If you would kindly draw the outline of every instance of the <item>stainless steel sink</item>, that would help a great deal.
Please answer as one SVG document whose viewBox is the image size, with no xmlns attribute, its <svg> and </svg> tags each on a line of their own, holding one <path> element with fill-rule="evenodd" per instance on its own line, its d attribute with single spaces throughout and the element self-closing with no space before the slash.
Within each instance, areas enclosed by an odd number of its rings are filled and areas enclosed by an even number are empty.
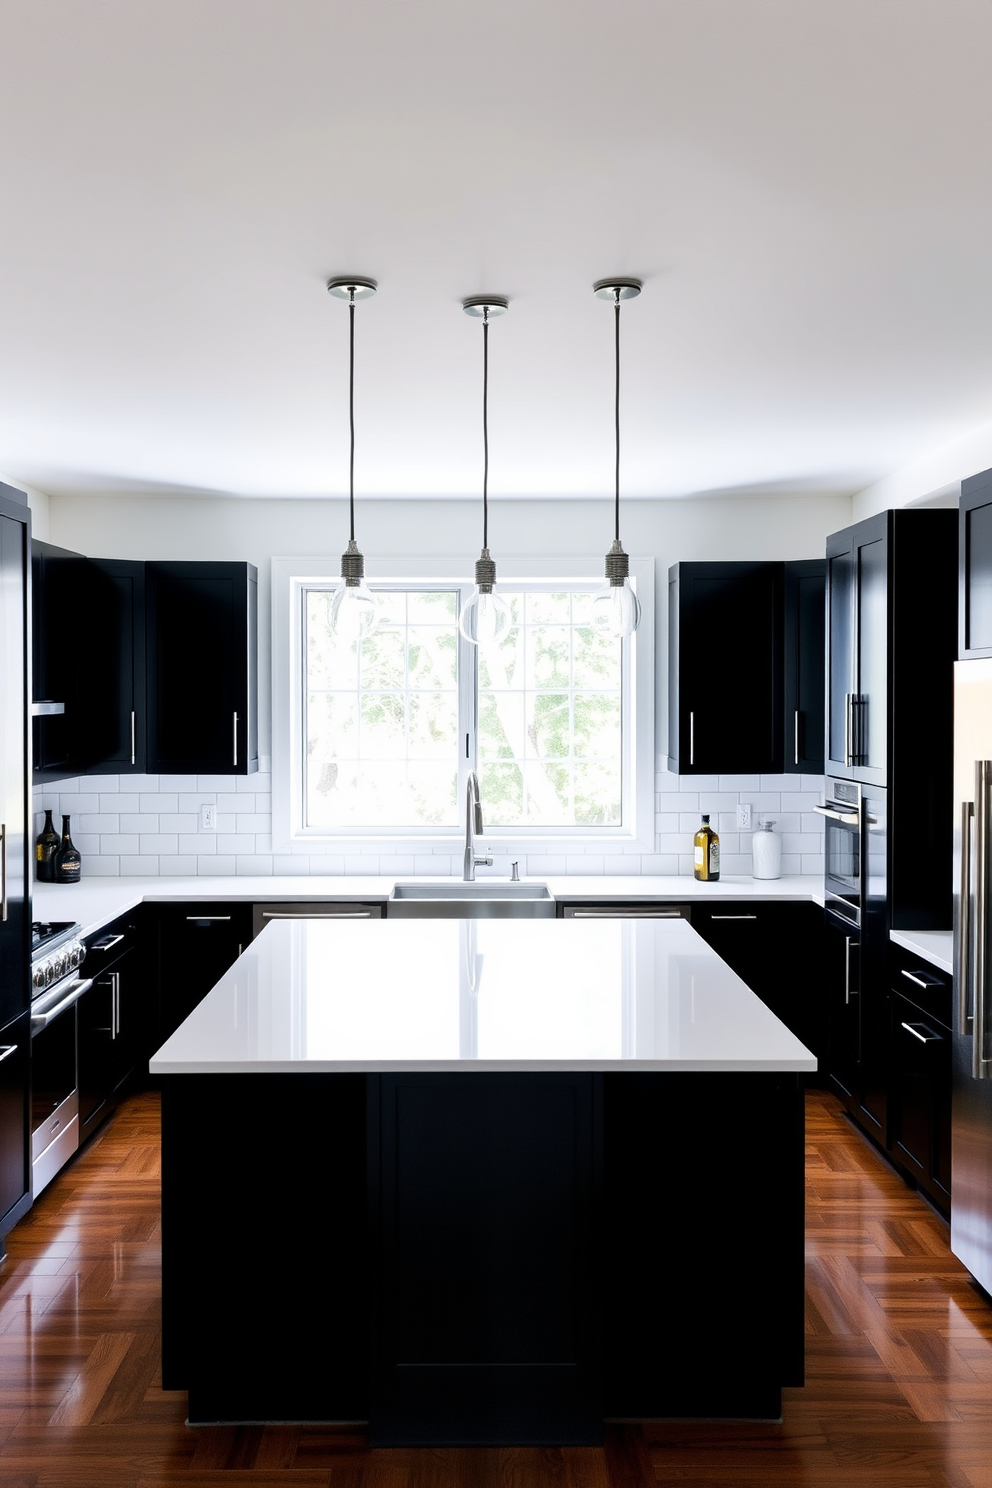
<svg viewBox="0 0 992 1488">
<path fill-rule="evenodd" d="M 387 917 L 446 918 L 554 918 L 556 911 L 555 901 L 546 884 L 533 882 L 485 881 L 466 882 L 449 880 L 438 882 L 420 881 L 396 883 L 388 902 Z"/>
</svg>

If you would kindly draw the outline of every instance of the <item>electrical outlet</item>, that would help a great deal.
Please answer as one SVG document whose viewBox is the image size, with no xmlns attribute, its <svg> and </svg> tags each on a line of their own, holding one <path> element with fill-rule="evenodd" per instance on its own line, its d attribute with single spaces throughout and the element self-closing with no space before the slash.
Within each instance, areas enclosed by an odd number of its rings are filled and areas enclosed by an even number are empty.
<svg viewBox="0 0 992 1488">
<path fill-rule="evenodd" d="M 200 831 L 216 831 L 216 805 L 209 803 L 202 803 L 200 809 Z"/>
<path fill-rule="evenodd" d="M 738 829 L 746 830 L 751 829 L 752 825 L 751 804 L 739 803 L 736 809 L 736 824 Z"/>
</svg>

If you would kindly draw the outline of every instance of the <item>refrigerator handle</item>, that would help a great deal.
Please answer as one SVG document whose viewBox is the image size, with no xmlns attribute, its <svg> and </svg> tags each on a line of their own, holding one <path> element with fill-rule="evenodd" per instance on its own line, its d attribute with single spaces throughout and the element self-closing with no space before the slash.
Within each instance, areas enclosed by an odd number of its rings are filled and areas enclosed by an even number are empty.
<svg viewBox="0 0 992 1488">
<path fill-rule="evenodd" d="M 959 1036 L 966 1037 L 969 1033 L 969 999 L 971 976 L 970 953 L 971 921 L 972 843 L 972 826 L 974 819 L 974 801 L 963 801 L 961 805 L 961 820 L 960 824 L 961 846 L 959 866 L 958 963 L 957 998 L 957 1029 Z"/>
<path fill-rule="evenodd" d="M 989 915 L 988 880 L 989 858 L 992 847 L 992 760 L 978 760 L 975 764 L 975 909 L 974 968 L 974 1003 L 972 1072 L 975 1079 L 992 1079 L 992 1061 L 986 1055 L 987 1034 L 986 1030 L 988 958 Z"/>
</svg>

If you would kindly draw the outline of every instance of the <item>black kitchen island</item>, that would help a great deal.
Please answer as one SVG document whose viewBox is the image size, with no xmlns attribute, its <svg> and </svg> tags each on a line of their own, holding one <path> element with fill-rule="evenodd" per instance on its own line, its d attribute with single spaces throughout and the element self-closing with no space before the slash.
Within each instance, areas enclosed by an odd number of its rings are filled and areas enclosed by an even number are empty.
<svg viewBox="0 0 992 1488">
<path fill-rule="evenodd" d="M 151 1062 L 163 1085 L 164 1387 L 188 1390 L 190 1422 L 366 1422 L 372 1444 L 598 1443 L 605 1419 L 779 1416 L 782 1387 L 803 1382 L 803 1117 L 798 1075 L 816 1061 L 683 921 L 385 922 L 369 924 L 298 922 L 270 926 Z"/>
</svg>

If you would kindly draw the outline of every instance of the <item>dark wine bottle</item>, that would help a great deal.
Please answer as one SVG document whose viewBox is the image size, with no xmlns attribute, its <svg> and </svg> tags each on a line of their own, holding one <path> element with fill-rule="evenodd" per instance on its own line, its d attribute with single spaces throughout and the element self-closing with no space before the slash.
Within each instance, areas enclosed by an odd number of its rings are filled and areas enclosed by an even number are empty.
<svg viewBox="0 0 992 1488">
<path fill-rule="evenodd" d="M 62 835 L 60 843 L 53 856 L 54 872 L 54 881 L 61 883 L 75 883 L 81 880 L 81 855 L 72 843 L 70 833 L 70 816 L 62 815 Z"/>
<path fill-rule="evenodd" d="M 59 845 L 60 839 L 53 825 L 51 810 L 45 810 L 45 820 L 44 825 L 36 840 L 35 848 L 36 858 L 36 877 L 39 882 L 50 882 L 54 881 L 53 856 Z"/>
</svg>

